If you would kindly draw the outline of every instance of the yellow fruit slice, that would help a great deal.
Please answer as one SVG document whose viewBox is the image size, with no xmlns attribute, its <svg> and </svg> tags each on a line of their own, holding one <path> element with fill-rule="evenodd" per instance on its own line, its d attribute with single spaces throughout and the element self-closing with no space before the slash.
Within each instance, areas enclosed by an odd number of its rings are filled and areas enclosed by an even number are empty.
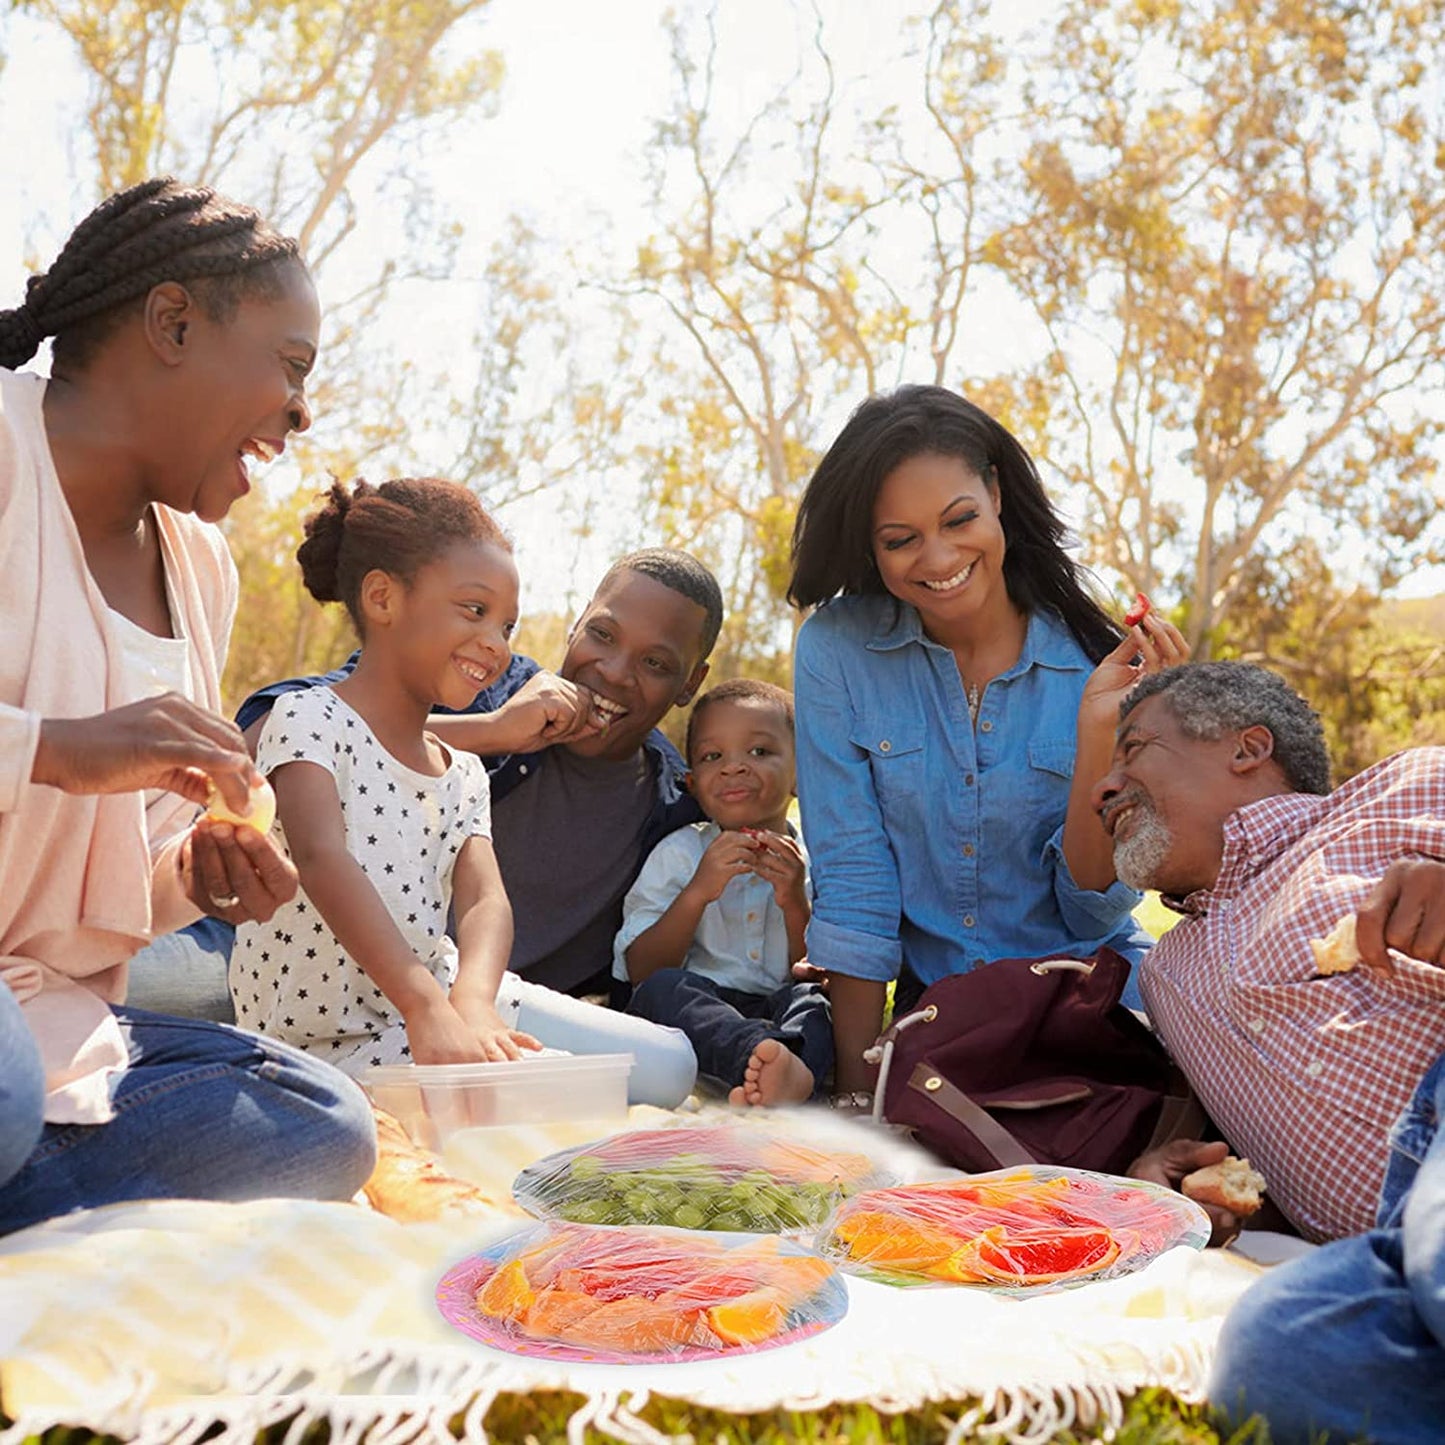
<svg viewBox="0 0 1445 1445">
<path fill-rule="evenodd" d="M 763 1288 L 711 1307 L 706 1311 L 709 1324 L 719 1337 L 727 1343 L 735 1345 L 754 1344 L 773 1337 L 782 1329 L 787 1313 L 775 1289 Z"/>
<path fill-rule="evenodd" d="M 231 809 L 213 782 L 209 784 L 206 816 L 210 821 L 250 826 L 260 833 L 267 834 L 275 821 L 276 801 L 274 792 L 266 779 L 259 777 L 252 783 L 248 809 L 244 814 L 238 814 Z"/>
</svg>

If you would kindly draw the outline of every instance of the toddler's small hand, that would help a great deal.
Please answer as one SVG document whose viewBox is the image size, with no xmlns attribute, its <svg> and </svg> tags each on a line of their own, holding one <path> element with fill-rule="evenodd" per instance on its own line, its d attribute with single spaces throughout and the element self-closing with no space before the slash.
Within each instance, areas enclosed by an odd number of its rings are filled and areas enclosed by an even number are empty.
<svg viewBox="0 0 1445 1445">
<path fill-rule="evenodd" d="M 738 831 L 723 831 L 708 847 L 698 865 L 691 886 L 710 902 L 718 899 L 732 879 L 753 869 L 759 850 L 754 836 Z"/>
<path fill-rule="evenodd" d="M 805 862 L 799 845 L 793 837 L 760 830 L 755 836 L 759 845 L 753 859 L 753 869 L 757 875 L 772 884 L 776 901 L 781 908 L 807 906 Z"/>
</svg>

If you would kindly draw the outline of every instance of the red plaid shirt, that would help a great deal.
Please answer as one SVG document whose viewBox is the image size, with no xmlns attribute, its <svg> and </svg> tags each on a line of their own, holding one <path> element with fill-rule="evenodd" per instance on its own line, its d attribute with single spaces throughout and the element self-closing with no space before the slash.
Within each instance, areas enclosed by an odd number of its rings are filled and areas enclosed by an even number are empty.
<svg viewBox="0 0 1445 1445">
<path fill-rule="evenodd" d="M 1387 1131 L 1431 1063 L 1445 1051 L 1445 970 L 1397 955 L 1388 977 L 1368 970 L 1317 978 L 1309 940 L 1323 937 L 1341 917 L 1358 909 L 1391 862 L 1411 856 L 1445 860 L 1445 747 L 1406 752 L 1378 764 L 1324 797 L 1299 793 L 1272 797 L 1237 810 L 1226 822 L 1223 859 L 1217 883 L 1173 905 L 1187 917 L 1156 944 L 1145 958 L 1140 982 L 1151 1020 L 1228 1142 L 1265 1175 L 1272 1198 L 1306 1236 L 1319 1241 L 1370 1229 L 1387 1159 Z"/>
</svg>

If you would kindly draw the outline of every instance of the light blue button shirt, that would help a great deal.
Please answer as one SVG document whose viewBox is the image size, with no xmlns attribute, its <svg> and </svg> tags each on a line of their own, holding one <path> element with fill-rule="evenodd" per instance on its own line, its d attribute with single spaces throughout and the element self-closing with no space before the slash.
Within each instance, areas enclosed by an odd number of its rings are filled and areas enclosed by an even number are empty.
<svg viewBox="0 0 1445 1445">
<path fill-rule="evenodd" d="M 786 923 L 770 883 L 750 872 L 731 879 L 718 899 L 706 906 L 683 966 L 726 988 L 766 995 L 792 981 Z M 722 830 L 713 822 L 688 825 L 668 835 L 654 848 L 623 903 L 624 922 L 615 942 L 613 975 L 627 980 L 626 947 L 661 918 L 684 887 L 690 882 L 705 852 Z"/>
<path fill-rule="evenodd" d="M 889 981 L 905 962 L 925 983 L 1002 957 L 1087 956 L 1106 943 L 1135 962 L 1150 940 L 1130 916 L 1141 896 L 1118 881 L 1102 893 L 1076 885 L 1062 854 L 1062 835 L 1075 758 L 1077 706 L 1094 666 L 1057 614 L 1043 611 L 1031 615 L 1020 660 L 986 687 L 975 731 L 952 651 L 926 638 L 918 612 L 888 596 L 839 598 L 818 609 L 801 627 L 795 650 L 798 786 L 804 833 L 810 839 L 815 900 L 807 940 L 810 961 L 852 977 Z"/>
</svg>

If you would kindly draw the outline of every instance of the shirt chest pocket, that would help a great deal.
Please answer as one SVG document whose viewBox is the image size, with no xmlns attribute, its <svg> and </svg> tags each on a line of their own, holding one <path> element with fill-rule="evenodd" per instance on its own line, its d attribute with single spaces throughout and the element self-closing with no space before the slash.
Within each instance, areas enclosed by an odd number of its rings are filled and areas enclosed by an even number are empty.
<svg viewBox="0 0 1445 1445">
<path fill-rule="evenodd" d="M 925 734 L 921 727 L 899 727 L 893 723 L 871 726 L 865 723 L 854 729 L 849 741 L 867 755 L 876 793 L 885 813 L 895 815 L 900 811 L 921 808 L 927 791 L 925 787 Z"/>
<path fill-rule="evenodd" d="M 1027 753 L 1028 766 L 1025 777 L 1025 786 L 1031 798 L 1044 802 L 1058 802 L 1061 811 L 1066 807 L 1068 795 L 1073 779 L 1076 756 L 1076 743 L 1071 739 L 1045 740 L 1034 739 L 1029 742 Z"/>
</svg>

